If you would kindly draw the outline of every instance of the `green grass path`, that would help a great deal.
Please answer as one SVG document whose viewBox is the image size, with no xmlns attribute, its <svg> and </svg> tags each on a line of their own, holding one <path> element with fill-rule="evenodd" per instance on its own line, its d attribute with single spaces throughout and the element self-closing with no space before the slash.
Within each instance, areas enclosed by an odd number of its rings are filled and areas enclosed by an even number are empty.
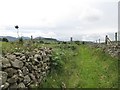
<svg viewBox="0 0 120 90">
<path fill-rule="evenodd" d="M 117 87 L 118 73 L 118 64 L 117 59 L 110 57 L 110 55 L 104 54 L 98 47 L 97 49 L 89 47 L 85 45 L 81 46 L 79 46 L 77 50 L 78 51 L 76 56 L 71 56 L 66 62 L 64 66 L 64 71 L 59 74 L 57 74 L 53 73 L 50 77 L 47 78 L 47 82 L 45 84 L 44 82 L 44 87 L 60 87 L 62 81 L 63 82 L 64 82 L 66 86 L 66 87 L 73 88 L 106 88 L 113 88 Z M 68 56 L 68 54 L 65 55 Z"/>
<path fill-rule="evenodd" d="M 117 68 L 118 63 L 116 59 L 113 58 L 108 55 L 103 53 L 100 49 L 91 48 L 87 46 L 81 46 L 80 48 L 79 46 L 78 54 L 74 59 L 74 60 L 76 64 L 76 68 L 74 68 L 74 72 L 73 74 L 70 78 L 69 82 L 70 86 L 75 87 L 79 87 L 88 88 L 93 87 L 95 88 L 104 87 L 108 88 L 107 87 L 111 88 L 109 87 L 117 87 L 118 73 L 118 66 Z"/>
</svg>

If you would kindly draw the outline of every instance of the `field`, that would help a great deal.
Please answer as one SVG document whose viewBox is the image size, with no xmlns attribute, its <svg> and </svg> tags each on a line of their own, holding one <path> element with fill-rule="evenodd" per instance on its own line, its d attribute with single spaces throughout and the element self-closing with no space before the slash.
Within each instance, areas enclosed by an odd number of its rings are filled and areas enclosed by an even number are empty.
<svg viewBox="0 0 120 90">
<path fill-rule="evenodd" d="M 0 42 L 2 45 L 2 53 L 3 55 L 7 53 L 18 52 L 24 51 L 31 50 L 35 48 L 46 47 L 50 47 L 53 49 L 52 58 L 53 65 L 52 70 L 47 76 L 45 81 L 38 87 L 41 88 L 59 88 L 63 86 L 69 88 L 117 88 L 118 86 L 118 62 L 117 58 L 114 58 L 109 55 L 106 53 L 100 48 L 91 47 L 89 44 L 79 44 L 79 45 L 73 42 L 74 43 L 59 43 L 61 44 L 56 43 L 52 43 L 46 44 L 42 43 L 37 43 L 31 44 L 27 46 L 25 45 L 19 44 L 16 42 Z"/>
</svg>

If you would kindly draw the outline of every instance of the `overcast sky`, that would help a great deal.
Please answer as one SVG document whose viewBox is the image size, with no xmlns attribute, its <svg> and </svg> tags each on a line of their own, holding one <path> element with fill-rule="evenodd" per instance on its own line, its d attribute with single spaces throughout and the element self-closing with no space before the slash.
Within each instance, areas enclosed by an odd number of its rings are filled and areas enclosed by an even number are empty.
<svg viewBox="0 0 120 90">
<path fill-rule="evenodd" d="M 69 40 L 71 36 L 75 40 L 87 40 L 94 41 L 99 39 L 99 38 L 103 41 L 106 34 L 108 34 L 111 39 L 114 40 L 114 33 L 118 31 L 118 1 L 120 0 L 0 0 L 0 36 L 13 36 L 17 37 L 17 32 L 14 26 L 17 25 L 19 26 L 19 32 L 20 36 L 26 36 L 30 37 L 32 34 L 34 38 L 39 36 L 46 37 L 50 37 L 55 38 L 59 40 Z"/>
</svg>

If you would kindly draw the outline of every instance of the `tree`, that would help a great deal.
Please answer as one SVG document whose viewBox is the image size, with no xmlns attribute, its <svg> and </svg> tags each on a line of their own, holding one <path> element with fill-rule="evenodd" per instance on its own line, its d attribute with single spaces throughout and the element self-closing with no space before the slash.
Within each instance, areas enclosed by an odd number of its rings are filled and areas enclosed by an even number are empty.
<svg viewBox="0 0 120 90">
<path fill-rule="evenodd" d="M 2 41 L 1 37 L 0 40 L 1 41 Z"/>
<path fill-rule="evenodd" d="M 3 43 L 4 42 L 8 42 L 8 39 L 6 38 L 2 38 Z"/>
<path fill-rule="evenodd" d="M 22 43 L 23 43 L 23 38 L 21 38 L 23 37 L 19 38 L 19 42 Z"/>
</svg>

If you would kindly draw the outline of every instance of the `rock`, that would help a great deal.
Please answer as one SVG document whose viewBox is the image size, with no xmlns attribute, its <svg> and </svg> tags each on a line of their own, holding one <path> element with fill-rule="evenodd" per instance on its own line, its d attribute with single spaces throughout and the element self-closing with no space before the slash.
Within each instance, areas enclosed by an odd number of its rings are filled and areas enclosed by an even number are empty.
<svg viewBox="0 0 120 90">
<path fill-rule="evenodd" d="M 44 49 L 42 48 L 38 49 L 41 51 L 44 51 Z"/>
<path fill-rule="evenodd" d="M 19 78 L 20 77 L 24 77 L 24 76 L 21 70 L 19 68 L 18 73 Z"/>
<path fill-rule="evenodd" d="M 33 57 L 29 57 L 30 61 L 33 61 Z"/>
<path fill-rule="evenodd" d="M 42 61 L 45 62 L 49 62 L 51 60 L 49 59 L 51 58 L 47 57 Z"/>
<path fill-rule="evenodd" d="M 52 51 L 50 50 L 45 50 L 45 52 L 48 56 L 49 53 L 50 55 Z"/>
<path fill-rule="evenodd" d="M 15 58 L 18 60 L 20 60 L 20 56 L 19 56 Z"/>
<path fill-rule="evenodd" d="M 30 83 L 29 88 L 34 88 L 35 86 L 35 84 L 31 84 Z"/>
<path fill-rule="evenodd" d="M 16 56 L 11 54 L 6 56 L 8 57 L 7 58 L 11 60 L 15 60 L 16 58 Z"/>
<path fill-rule="evenodd" d="M 8 77 L 12 77 L 16 72 L 17 74 L 17 70 L 13 68 L 8 68 L 4 70 L 4 71 L 8 73 Z"/>
<path fill-rule="evenodd" d="M 35 54 L 34 58 L 38 60 L 38 61 L 42 60 L 42 59 L 41 55 L 37 54 Z"/>
<path fill-rule="evenodd" d="M 6 81 L 8 81 L 8 83 L 12 84 L 17 82 L 18 78 L 18 75 L 14 75 L 14 76 L 10 78 Z"/>
<path fill-rule="evenodd" d="M 46 65 L 45 70 L 48 70 L 50 68 L 47 66 Z"/>
<path fill-rule="evenodd" d="M 44 52 L 42 52 L 42 59 L 43 61 L 46 57 L 46 53 Z"/>
<path fill-rule="evenodd" d="M 51 63 L 49 62 L 48 61 L 47 66 L 50 66 Z"/>
<path fill-rule="evenodd" d="M 28 71 L 31 72 L 33 70 L 32 65 L 33 64 L 30 64 L 26 67 L 30 70 Z"/>
<path fill-rule="evenodd" d="M 38 70 L 37 66 L 33 66 L 35 67 L 33 69 L 37 71 Z"/>
<path fill-rule="evenodd" d="M 39 79 L 41 75 L 41 74 L 36 71 L 35 70 L 35 75 L 36 79 Z"/>
<path fill-rule="evenodd" d="M 40 61 L 40 64 L 43 65 L 43 61 Z"/>
<path fill-rule="evenodd" d="M 23 62 L 19 60 L 16 59 L 15 61 L 11 61 L 12 66 L 15 68 L 22 68 L 23 66 Z"/>
<path fill-rule="evenodd" d="M 11 67 L 11 65 L 8 59 L 6 58 L 2 58 L 2 67 L 5 68 Z"/>
<path fill-rule="evenodd" d="M 21 53 L 17 52 L 13 54 L 17 56 L 15 57 L 20 56 L 21 56 Z"/>
<path fill-rule="evenodd" d="M 42 66 L 41 71 L 44 72 L 45 70 L 44 66 L 43 68 Z"/>
<path fill-rule="evenodd" d="M 23 65 L 27 67 L 29 64 L 29 62 L 25 62 L 25 65 Z"/>
<path fill-rule="evenodd" d="M 29 73 L 30 78 L 35 82 L 36 82 L 36 80 L 35 76 L 31 73 L 30 75 Z"/>
<path fill-rule="evenodd" d="M 22 69 L 23 75 L 27 75 L 29 72 L 28 68 L 24 66 Z"/>
<path fill-rule="evenodd" d="M 42 76 L 46 77 L 44 76 L 46 76 L 46 72 L 42 72 Z"/>
<path fill-rule="evenodd" d="M 40 73 L 41 72 L 41 68 L 37 68 L 38 73 Z"/>
<path fill-rule="evenodd" d="M 27 74 L 24 78 L 24 81 L 23 81 L 25 85 L 29 83 L 31 80 L 29 76 Z"/>
<path fill-rule="evenodd" d="M 0 81 L 3 81 L 1 82 L 0 83 L 0 85 L 4 84 L 6 82 L 8 74 L 6 72 L 2 71 L 0 71 Z"/>
<path fill-rule="evenodd" d="M 18 86 L 18 88 L 25 88 L 25 87 L 24 83 L 19 83 Z"/>
<path fill-rule="evenodd" d="M 19 83 L 23 82 L 24 78 L 25 77 L 18 77 L 17 83 L 18 82 Z"/>
<path fill-rule="evenodd" d="M 39 80 L 38 78 L 38 83 L 41 83 L 43 78 L 43 76 L 40 76 Z"/>
<path fill-rule="evenodd" d="M 44 69 L 47 65 L 47 63 L 44 63 L 43 65 Z"/>
<path fill-rule="evenodd" d="M 28 59 L 30 55 L 30 52 L 27 51 L 25 54 L 26 59 Z"/>
<path fill-rule="evenodd" d="M 18 88 L 18 87 L 17 83 L 13 83 L 15 84 L 11 84 L 9 88 L 11 89 L 15 89 L 14 90 Z"/>
<path fill-rule="evenodd" d="M 62 82 L 61 87 L 62 89 L 66 88 L 66 86 L 64 82 Z"/>
<path fill-rule="evenodd" d="M 2 88 L 3 89 L 7 89 L 8 88 L 10 84 L 7 82 L 6 81 Z"/>
<path fill-rule="evenodd" d="M 41 63 L 37 65 L 37 68 L 41 68 L 42 67 Z"/>
<path fill-rule="evenodd" d="M 19 59 L 21 60 L 25 60 L 26 59 L 25 56 L 23 56 Z"/>
<path fill-rule="evenodd" d="M 38 65 L 40 62 L 36 59 L 34 59 L 34 65 Z"/>
<path fill-rule="evenodd" d="M 50 48 L 48 49 L 52 51 L 52 48 Z"/>
</svg>

